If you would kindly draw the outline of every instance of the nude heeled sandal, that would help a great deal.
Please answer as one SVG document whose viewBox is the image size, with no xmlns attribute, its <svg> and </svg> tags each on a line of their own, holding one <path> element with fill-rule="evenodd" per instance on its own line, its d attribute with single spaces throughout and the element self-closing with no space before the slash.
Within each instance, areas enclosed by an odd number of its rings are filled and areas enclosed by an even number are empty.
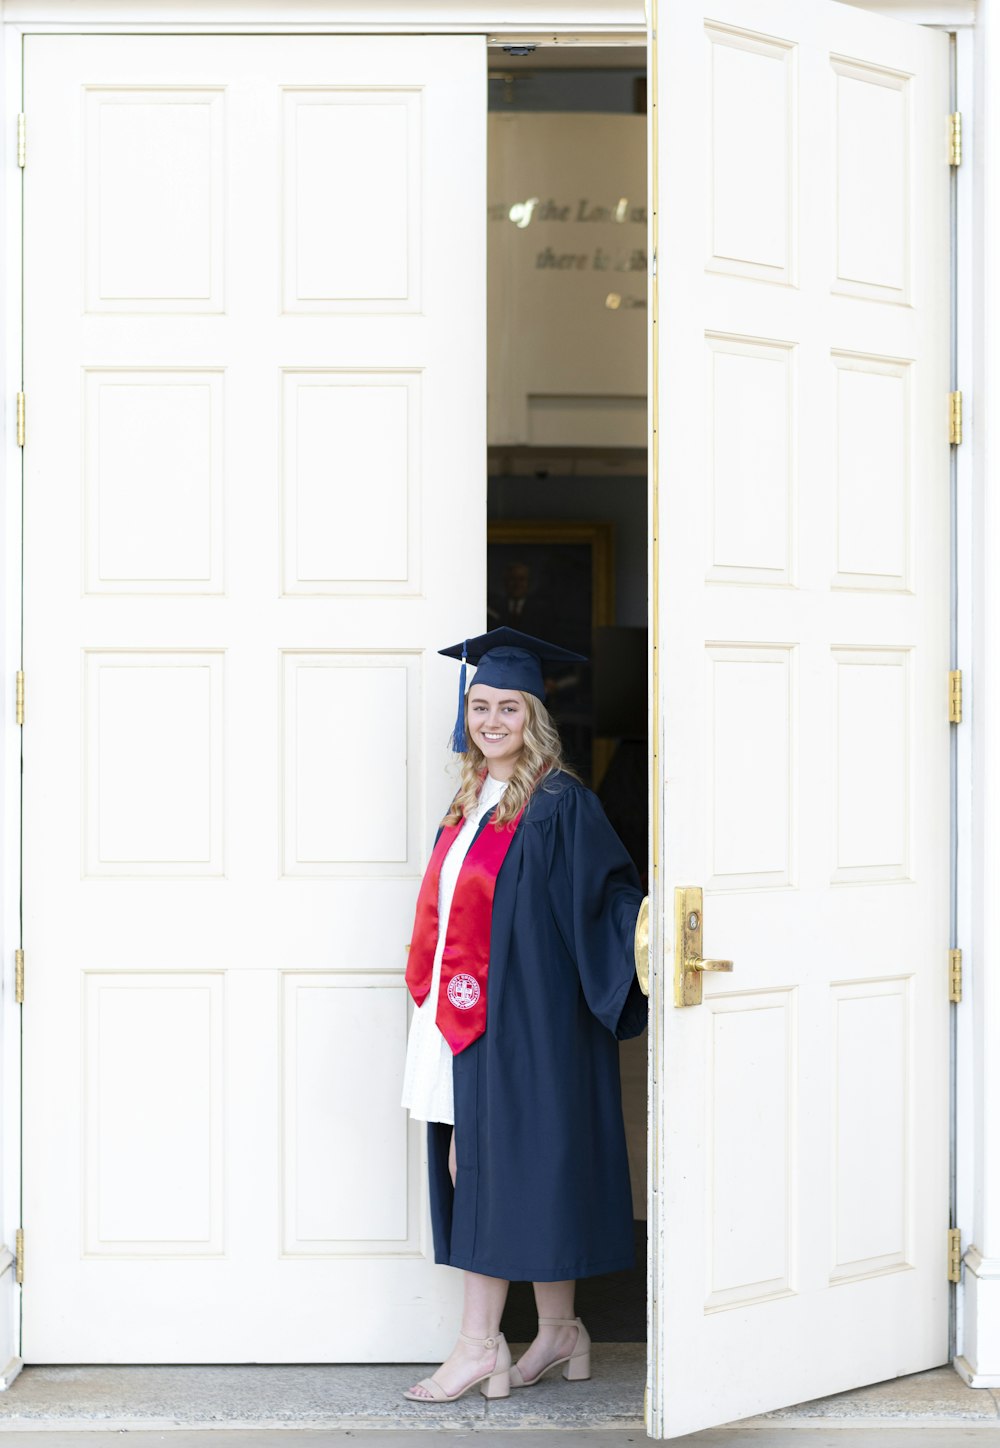
<svg viewBox="0 0 1000 1448">
<path fill-rule="evenodd" d="M 578 1381 L 587 1380 L 591 1377 L 590 1362 L 591 1339 L 579 1316 L 572 1319 L 561 1319 L 546 1317 L 538 1317 L 539 1325 L 576 1325 L 578 1329 L 577 1341 L 571 1354 L 557 1359 L 547 1365 L 530 1380 L 524 1379 L 518 1365 L 513 1365 L 510 1370 L 509 1379 L 511 1388 L 535 1385 L 551 1368 L 564 1364 L 563 1378 L 569 1381 Z"/>
<path fill-rule="evenodd" d="M 404 1392 L 404 1397 L 413 1401 L 426 1403 L 455 1401 L 478 1384 L 483 1395 L 489 1399 L 509 1397 L 511 1378 L 511 1359 L 508 1345 L 502 1332 L 497 1335 L 480 1339 L 472 1337 L 460 1331 L 458 1336 L 466 1342 L 487 1349 L 498 1346 L 496 1363 L 493 1369 L 467 1384 L 456 1393 L 447 1394 L 435 1377 L 427 1377 L 416 1385 L 426 1389 L 431 1396 L 425 1397 L 410 1390 Z"/>
</svg>

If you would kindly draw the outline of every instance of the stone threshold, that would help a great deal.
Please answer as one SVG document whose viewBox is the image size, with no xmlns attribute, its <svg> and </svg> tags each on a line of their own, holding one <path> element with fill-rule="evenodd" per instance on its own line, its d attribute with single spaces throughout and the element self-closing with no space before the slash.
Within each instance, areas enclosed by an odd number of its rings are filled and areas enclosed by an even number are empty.
<svg viewBox="0 0 1000 1448">
<path fill-rule="evenodd" d="M 548 1430 L 586 1432 L 592 1448 L 599 1433 L 623 1434 L 645 1443 L 642 1412 L 645 1371 L 644 1344 L 598 1344 L 594 1354 L 594 1375 L 588 1383 L 565 1383 L 557 1372 L 532 1389 L 515 1390 L 508 1399 L 487 1402 L 477 1390 L 451 1404 L 425 1405 L 404 1400 L 401 1390 L 432 1369 L 427 1365 L 35 1365 L 25 1367 L 0 1396 L 0 1436 L 17 1432 L 116 1433 L 151 1434 L 182 1448 L 178 1433 L 211 1430 L 219 1448 L 227 1436 L 297 1431 L 304 1435 L 433 1432 L 447 1435 L 488 1432 L 520 1434 Z M 992 1429 L 1000 1448 L 1000 1389 L 970 1389 L 949 1366 L 766 1414 L 739 1424 L 674 1441 L 712 1445 L 713 1436 L 738 1431 L 749 1441 L 783 1443 L 791 1430 L 934 1426 L 962 1430 Z M 798 1439 L 818 1441 L 815 1433 L 798 1431 Z"/>
</svg>

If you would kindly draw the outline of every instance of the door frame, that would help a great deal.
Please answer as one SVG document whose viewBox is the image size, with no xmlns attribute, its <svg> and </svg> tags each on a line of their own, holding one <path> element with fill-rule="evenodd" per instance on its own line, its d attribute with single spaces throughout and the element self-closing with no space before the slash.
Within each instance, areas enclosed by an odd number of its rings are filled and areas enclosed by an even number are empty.
<svg viewBox="0 0 1000 1448">
<path fill-rule="evenodd" d="M 985 135 L 986 93 L 1000 77 L 1000 0 L 981 0 L 975 30 L 968 0 L 881 7 L 875 0 L 855 0 L 867 8 L 952 29 L 957 33 L 958 104 L 965 125 L 965 163 L 958 173 L 959 371 L 966 397 L 965 446 L 958 451 L 958 651 L 966 670 L 966 728 L 957 731 L 959 941 L 966 949 L 966 1009 L 958 1008 L 956 1148 L 958 1216 L 970 1279 L 968 1299 L 958 1287 L 957 1364 L 968 1380 L 983 1386 L 1000 1384 L 1000 1313 L 991 1307 L 1000 1294 L 1000 1203 L 991 1224 L 984 1213 L 1000 1190 L 1000 1148 L 986 1149 L 1000 1122 L 1000 1103 L 988 1098 L 984 1061 L 1000 1044 L 1000 986 L 991 985 L 983 964 L 1000 954 L 1000 915 L 988 908 L 989 869 L 976 873 L 973 849 L 993 863 L 995 822 L 1000 823 L 1000 741 L 991 744 L 985 725 L 1000 684 L 1000 666 L 989 667 L 986 644 L 1000 632 L 1000 583 L 988 589 L 977 541 L 1000 564 L 1000 523 L 983 530 L 983 480 L 989 456 L 985 426 L 977 428 L 972 398 L 1000 405 L 1000 325 L 974 299 L 1000 290 L 1000 265 L 984 242 L 1000 229 L 1000 157 L 984 156 L 974 138 Z M 485 32 L 491 42 L 533 40 L 583 46 L 647 43 L 642 0 L 546 0 L 510 0 L 504 24 L 496 25 L 489 4 L 446 0 L 418 9 L 412 0 L 300 0 L 288 6 L 273 0 L 243 0 L 241 22 L 217 0 L 134 0 L 124 8 L 98 0 L 5 0 L 0 35 L 0 72 L 5 93 L 3 187 L 0 196 L 0 325 L 5 339 L 0 360 L 5 431 L 1 455 L 4 485 L 0 633 L 0 809 L 0 1052 L 0 1389 L 7 1386 L 19 1368 L 19 1293 L 3 1290 L 14 1275 L 14 1237 L 20 1223 L 20 1014 L 14 1002 L 15 951 L 20 943 L 20 729 L 15 722 L 15 673 L 21 662 L 21 452 L 16 440 L 16 397 L 21 375 L 21 174 L 16 157 L 24 35 L 44 33 L 408 33 Z M 973 712 L 971 664 L 975 664 L 979 714 Z M 991 1314 L 997 1324 L 991 1336 L 984 1330 Z M 974 780 L 986 777 L 986 786 L 973 794 Z M 25 710 L 30 727 L 30 677 Z M 30 960 L 25 994 L 30 998 Z"/>
</svg>

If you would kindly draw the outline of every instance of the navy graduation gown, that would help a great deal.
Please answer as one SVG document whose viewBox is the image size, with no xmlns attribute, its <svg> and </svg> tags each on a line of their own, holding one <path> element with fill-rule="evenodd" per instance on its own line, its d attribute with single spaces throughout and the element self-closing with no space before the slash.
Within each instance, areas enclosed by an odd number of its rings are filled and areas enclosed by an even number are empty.
<svg viewBox="0 0 1000 1448">
<path fill-rule="evenodd" d="M 485 1275 L 514 1280 L 556 1281 L 621 1270 L 634 1265 L 632 1205 L 621 1102 L 618 1041 L 643 1031 L 648 1009 L 634 973 L 634 930 L 643 893 L 635 867 L 593 792 L 561 771 L 549 777 L 531 798 L 499 873 L 493 902 L 486 1031 L 453 1059 L 457 1180 L 453 1189 L 448 1166 L 451 1125 L 428 1123 L 430 1195 L 436 1261 Z"/>
</svg>

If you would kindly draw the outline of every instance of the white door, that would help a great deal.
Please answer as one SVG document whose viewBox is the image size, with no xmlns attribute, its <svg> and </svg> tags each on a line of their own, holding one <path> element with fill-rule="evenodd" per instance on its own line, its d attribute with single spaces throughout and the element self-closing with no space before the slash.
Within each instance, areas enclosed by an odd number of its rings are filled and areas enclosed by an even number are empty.
<svg viewBox="0 0 1000 1448">
<path fill-rule="evenodd" d="M 425 852 L 450 789 L 443 769 L 456 675 L 435 649 L 482 627 L 485 517 L 485 51 L 481 38 L 28 36 L 24 101 L 31 138 L 25 177 L 25 664 L 28 699 L 24 742 L 24 1358 L 37 1362 L 317 1361 L 427 1358 L 445 1350 L 454 1324 L 453 1277 L 433 1266 L 424 1205 L 423 1136 L 398 1105 L 407 1018 L 404 953 Z"/>
<path fill-rule="evenodd" d="M 948 101 L 946 36 L 824 0 L 659 0 L 654 125 L 658 214 L 657 498 L 658 666 L 657 936 L 660 973 L 654 1006 L 651 1432 L 667 1437 L 947 1361 L 948 1093 Z M 733 959 L 732 973 L 691 972 L 704 985 L 702 1005 L 675 1006 L 672 979 L 677 887 L 703 888 L 703 956 Z"/>
</svg>

